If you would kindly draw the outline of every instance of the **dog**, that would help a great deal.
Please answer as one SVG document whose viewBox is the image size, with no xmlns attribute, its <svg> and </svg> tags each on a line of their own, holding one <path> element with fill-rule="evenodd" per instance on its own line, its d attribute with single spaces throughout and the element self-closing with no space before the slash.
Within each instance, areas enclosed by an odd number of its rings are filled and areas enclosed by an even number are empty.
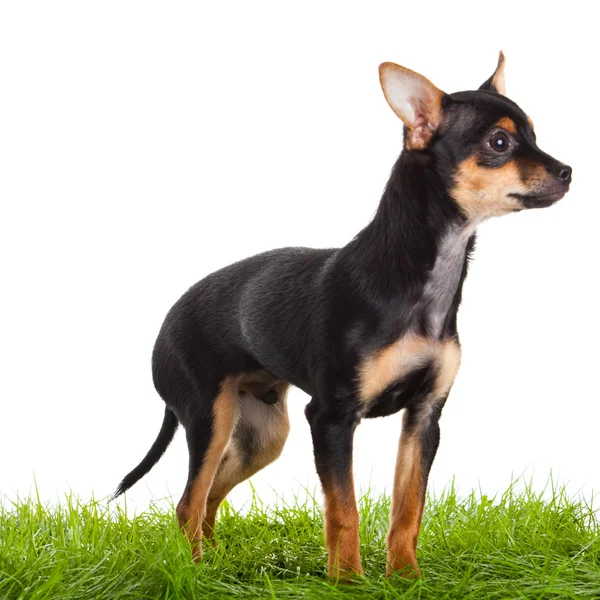
<svg viewBox="0 0 600 600">
<path fill-rule="evenodd" d="M 532 120 L 505 94 L 503 53 L 494 72 L 477 90 L 446 94 L 420 74 L 388 61 L 378 67 L 385 100 L 404 124 L 403 148 L 394 166 L 373 220 L 344 247 L 336 249 L 283 248 L 256 255 L 214 272 L 191 287 L 169 311 L 158 336 L 152 355 L 153 382 L 166 407 L 161 432 L 143 461 L 123 479 L 113 497 L 123 493 L 151 469 L 172 440 L 179 423 L 184 427 L 189 451 L 189 479 L 176 509 L 179 524 L 192 543 L 195 560 L 201 557 L 203 535 L 212 541 L 217 507 L 235 486 L 275 460 L 282 452 L 289 430 L 286 393 L 291 384 L 312 397 L 305 410 L 312 436 L 315 462 L 324 495 L 325 534 L 329 577 L 347 579 L 363 573 L 359 549 L 358 520 L 352 469 L 353 434 L 361 419 L 385 416 L 404 410 L 393 489 L 387 548 L 387 575 L 399 571 L 407 577 L 419 577 L 416 552 L 428 477 L 440 440 L 439 420 L 462 359 L 457 329 L 457 313 L 478 224 L 491 217 L 554 204 L 569 190 L 572 169 L 538 149 Z"/>
</svg>

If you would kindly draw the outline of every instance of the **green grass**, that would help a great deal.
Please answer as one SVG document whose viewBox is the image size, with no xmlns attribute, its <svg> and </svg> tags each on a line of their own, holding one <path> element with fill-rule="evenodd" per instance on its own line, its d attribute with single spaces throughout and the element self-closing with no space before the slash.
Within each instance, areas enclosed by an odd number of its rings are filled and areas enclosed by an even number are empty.
<svg viewBox="0 0 600 600">
<path fill-rule="evenodd" d="M 593 508 L 580 499 L 570 499 L 562 489 L 542 496 L 529 489 L 518 493 L 511 487 L 503 496 L 492 499 L 477 493 L 461 499 L 452 489 L 427 503 L 418 552 L 423 578 L 415 582 L 384 576 L 385 558 L 384 540 L 387 526 L 389 499 L 366 496 L 361 500 L 361 548 L 366 578 L 355 585 L 332 586 L 326 579 L 321 510 L 314 501 L 268 507 L 255 500 L 248 514 L 241 515 L 225 503 L 217 523 L 218 549 L 207 548 L 202 564 L 192 564 L 190 549 L 179 532 L 173 510 L 164 513 L 154 508 L 132 519 L 104 502 L 82 502 L 70 496 L 59 506 L 47 506 L 32 498 L 0 505 L 0 599 L 51 598 L 59 599 L 255 598 L 540 598 L 600 598 L 600 526 Z"/>
</svg>

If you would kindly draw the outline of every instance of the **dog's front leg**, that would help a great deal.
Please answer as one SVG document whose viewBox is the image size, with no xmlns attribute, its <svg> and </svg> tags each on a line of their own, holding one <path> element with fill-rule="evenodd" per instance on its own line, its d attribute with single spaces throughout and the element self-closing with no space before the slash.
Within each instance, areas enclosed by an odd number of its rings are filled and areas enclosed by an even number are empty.
<svg viewBox="0 0 600 600">
<path fill-rule="evenodd" d="M 352 459 L 353 437 L 357 422 L 355 412 L 350 410 L 351 402 L 345 404 L 343 410 L 338 406 L 332 408 L 320 406 L 314 398 L 307 407 L 306 413 L 311 429 L 316 467 L 323 489 L 325 501 L 325 535 L 328 554 L 328 574 L 333 580 L 349 579 L 355 574 L 363 574 L 360 557 L 358 528 L 359 524 L 359 516 L 355 496 L 352 468 Z"/>
<path fill-rule="evenodd" d="M 426 400 L 416 405 L 407 407 L 403 416 L 403 424 L 396 464 L 389 530 L 387 537 L 388 558 L 387 573 L 388 577 L 396 570 L 408 578 L 420 576 L 416 556 L 417 543 L 425 500 L 427 480 L 439 443 L 440 436 L 439 419 L 444 401 Z"/>
</svg>

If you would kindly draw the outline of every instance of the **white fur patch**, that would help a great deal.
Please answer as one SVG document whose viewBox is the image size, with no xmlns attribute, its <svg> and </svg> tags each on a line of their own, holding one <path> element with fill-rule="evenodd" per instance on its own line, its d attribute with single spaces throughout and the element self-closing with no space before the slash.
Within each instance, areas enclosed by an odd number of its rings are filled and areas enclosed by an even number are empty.
<svg viewBox="0 0 600 600">
<path fill-rule="evenodd" d="M 445 321 L 458 288 L 465 258 L 467 244 L 475 226 L 471 224 L 466 227 L 456 227 L 449 230 L 441 241 L 435 263 L 425 287 L 423 301 L 429 332 L 434 338 L 439 338 Z"/>
</svg>

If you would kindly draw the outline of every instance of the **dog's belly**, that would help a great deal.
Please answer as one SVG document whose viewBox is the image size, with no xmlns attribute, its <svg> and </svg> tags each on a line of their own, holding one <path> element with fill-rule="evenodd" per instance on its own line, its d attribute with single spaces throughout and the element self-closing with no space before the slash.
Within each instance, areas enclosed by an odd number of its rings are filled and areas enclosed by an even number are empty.
<svg viewBox="0 0 600 600">
<path fill-rule="evenodd" d="M 413 334 L 406 334 L 392 344 L 378 351 L 362 362 L 359 371 L 359 397 L 362 407 L 362 416 L 369 417 L 383 416 L 395 413 L 412 403 L 431 400 L 436 401 L 447 396 L 453 383 L 460 364 L 460 347 L 456 339 L 437 340 Z"/>
</svg>

